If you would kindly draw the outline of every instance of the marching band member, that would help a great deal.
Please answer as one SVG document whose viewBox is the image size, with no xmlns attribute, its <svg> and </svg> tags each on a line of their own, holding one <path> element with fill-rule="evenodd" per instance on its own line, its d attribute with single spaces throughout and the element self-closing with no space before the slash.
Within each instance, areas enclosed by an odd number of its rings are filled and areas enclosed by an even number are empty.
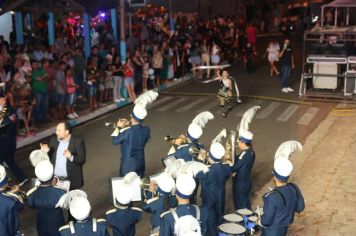
<svg viewBox="0 0 356 236">
<path fill-rule="evenodd" d="M 47 160 L 43 160 L 38 163 L 35 167 L 35 173 L 37 177 L 41 184 L 37 187 L 33 188 L 27 192 L 28 202 L 30 207 L 37 210 L 37 230 L 38 236 L 60 236 L 59 228 L 64 225 L 64 218 L 62 209 L 55 208 L 56 205 L 61 197 L 66 193 L 64 189 L 57 187 L 53 181 L 53 165 Z"/>
<path fill-rule="evenodd" d="M 287 234 L 288 226 L 293 223 L 295 211 L 299 213 L 303 211 L 305 207 L 304 198 L 298 186 L 293 183 L 288 183 L 288 179 L 293 169 L 293 166 L 289 159 L 290 154 L 296 150 L 301 150 L 301 146 L 299 142 L 293 141 L 288 141 L 281 144 L 276 153 L 274 164 L 273 177 L 273 181 L 275 185 L 274 189 L 263 196 L 264 205 L 263 208 L 264 213 L 261 217 L 260 222 L 263 227 L 262 232 L 262 236 L 284 236 Z"/>
<path fill-rule="evenodd" d="M 173 236 L 175 231 L 175 222 L 179 220 L 182 216 L 190 215 L 197 219 L 200 224 L 202 235 L 208 235 L 207 226 L 208 228 L 208 209 L 205 207 L 199 207 L 190 203 L 190 200 L 189 200 L 195 189 L 196 185 L 194 178 L 189 174 L 181 174 L 177 177 L 176 184 L 176 197 L 178 202 L 178 206 L 169 210 L 161 215 L 160 231 L 159 235 L 166 236 Z"/>
<path fill-rule="evenodd" d="M 6 173 L 6 171 L 4 167 L 0 165 L 0 223 L 0 236 L 12 236 L 17 234 L 20 227 L 19 216 L 18 212 L 23 209 L 23 201 L 20 197 L 15 194 L 20 189 L 17 185 L 9 191 L 4 191 L 8 186 L 8 179 Z"/>
<path fill-rule="evenodd" d="M 177 202 L 175 197 L 172 193 L 173 189 L 174 189 L 175 185 L 174 179 L 168 174 L 162 173 L 157 179 L 156 181 L 151 181 L 149 190 L 144 190 L 146 198 L 144 204 L 144 210 L 151 212 L 151 218 L 152 232 L 156 232 L 160 225 L 160 219 L 161 221 L 160 215 L 164 212 L 176 206 Z"/>
<path fill-rule="evenodd" d="M 137 173 L 141 178 L 144 176 L 145 168 L 145 160 L 144 149 L 146 144 L 150 138 L 150 128 L 142 125 L 143 121 L 147 115 L 146 106 L 156 100 L 159 94 L 151 90 L 144 93 L 137 98 L 135 102 L 135 106 L 131 115 L 131 120 L 130 118 L 131 125 L 129 128 L 124 126 L 126 122 L 122 118 L 117 122 L 117 126 L 115 130 L 112 134 L 112 138 L 113 144 L 117 145 L 120 144 L 121 146 L 121 158 L 120 169 L 119 173 L 121 177 L 132 171 Z"/>
<path fill-rule="evenodd" d="M 252 148 L 252 144 L 253 134 L 249 130 L 249 125 L 256 112 L 260 107 L 258 106 L 254 106 L 246 111 L 243 116 L 240 123 L 238 132 L 239 136 L 237 141 L 239 149 L 242 150 L 240 154 L 234 157 L 235 159 L 234 164 L 231 168 L 233 173 L 235 173 L 232 179 L 233 185 L 233 201 L 235 210 L 246 208 L 251 210 L 250 194 L 252 186 L 251 182 L 251 174 L 255 159 L 255 154 Z"/>
<path fill-rule="evenodd" d="M 16 111 L 11 108 L 7 102 L 7 98 L 6 98 L 5 94 L 0 92 L 0 151 L 0 164 L 5 163 L 19 182 L 20 182 L 20 186 L 24 184 L 28 180 L 22 170 L 15 161 L 14 157 L 16 149 L 17 122 L 17 118 Z"/>
<path fill-rule="evenodd" d="M 106 212 L 106 217 L 107 223 L 113 230 L 114 236 L 134 236 L 136 231 L 135 227 L 137 223 L 141 220 L 142 216 L 142 210 L 138 208 L 129 206 L 134 196 L 134 192 L 131 186 L 123 182 L 118 188 L 115 198 L 116 202 L 114 204 L 116 208 L 113 209 Z"/>
<path fill-rule="evenodd" d="M 189 150 L 193 149 L 198 151 L 204 148 L 204 146 L 203 145 L 199 143 L 199 139 L 203 133 L 203 129 L 209 120 L 210 120 L 214 119 L 214 115 L 210 112 L 209 111 L 205 111 L 200 113 L 196 116 L 188 127 L 187 135 L 181 138 L 186 138 L 187 142 L 187 144 L 181 145 L 177 147 L 176 146 L 176 150 L 172 155 L 177 159 L 184 159 L 186 162 L 194 160 L 193 153 Z"/>
<path fill-rule="evenodd" d="M 229 164 L 225 164 L 221 162 L 222 159 L 225 154 L 225 149 L 221 143 L 217 142 L 213 142 L 210 148 L 209 156 L 208 160 L 210 165 L 209 167 L 209 171 L 205 173 L 201 172 L 196 176 L 202 179 L 202 205 L 207 207 L 212 211 L 209 215 L 209 224 L 208 229 L 209 235 L 217 235 L 217 226 L 221 224 L 222 216 L 224 215 L 225 207 L 225 185 L 227 181 L 231 174 L 231 168 Z"/>
<path fill-rule="evenodd" d="M 64 198 L 66 203 L 64 204 L 69 206 L 69 210 L 71 215 L 77 220 L 76 222 L 70 221 L 69 224 L 62 227 L 59 230 L 61 236 L 109 236 L 109 235 L 106 229 L 106 223 L 105 219 L 97 219 L 90 217 L 91 206 L 84 192 L 80 190 L 73 190 L 62 196 L 60 200 Z M 58 202 L 57 206 L 60 204 Z"/>
<path fill-rule="evenodd" d="M 233 201 L 235 210 L 246 208 L 251 210 L 250 194 L 252 186 L 251 176 L 252 168 L 254 164 L 255 160 L 255 154 L 251 144 L 252 142 L 253 135 L 250 131 L 244 130 L 239 131 L 239 137 L 237 141 L 238 147 L 241 150 L 240 154 L 234 157 L 235 159 L 234 164 L 231 168 L 232 172 L 237 173 L 232 177 L 233 187 Z"/>
<path fill-rule="evenodd" d="M 231 111 L 231 106 L 225 107 L 226 104 L 232 96 L 232 82 L 230 78 L 229 79 L 229 74 L 227 70 L 223 70 L 221 75 L 219 70 L 215 79 L 218 80 L 219 80 L 219 85 L 218 96 L 217 94 L 220 104 L 220 108 L 223 117 L 227 117 L 227 113 L 230 109 Z"/>
</svg>

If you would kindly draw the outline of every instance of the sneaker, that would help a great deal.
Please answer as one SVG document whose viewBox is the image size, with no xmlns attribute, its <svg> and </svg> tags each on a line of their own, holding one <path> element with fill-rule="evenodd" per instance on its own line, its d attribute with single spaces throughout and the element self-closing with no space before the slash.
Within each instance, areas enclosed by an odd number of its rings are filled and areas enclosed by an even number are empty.
<svg viewBox="0 0 356 236">
<path fill-rule="evenodd" d="M 114 99 L 114 102 L 117 103 L 121 102 L 121 98 L 119 99 Z"/>
<path fill-rule="evenodd" d="M 225 112 L 223 112 L 222 115 L 222 117 L 226 118 L 227 117 L 227 113 Z"/>
<path fill-rule="evenodd" d="M 288 87 L 286 88 L 288 92 L 294 92 L 294 90 L 292 88 Z"/>
<path fill-rule="evenodd" d="M 76 118 L 80 117 L 79 116 L 76 112 L 73 112 L 72 115 Z"/>
<path fill-rule="evenodd" d="M 120 98 L 119 101 L 126 101 L 126 99 L 124 98 Z"/>
<path fill-rule="evenodd" d="M 286 88 L 282 88 L 281 92 L 282 91 L 284 93 L 288 93 L 288 89 Z"/>
<path fill-rule="evenodd" d="M 72 114 L 68 114 L 67 117 L 69 119 L 74 119 L 76 117 Z"/>
</svg>

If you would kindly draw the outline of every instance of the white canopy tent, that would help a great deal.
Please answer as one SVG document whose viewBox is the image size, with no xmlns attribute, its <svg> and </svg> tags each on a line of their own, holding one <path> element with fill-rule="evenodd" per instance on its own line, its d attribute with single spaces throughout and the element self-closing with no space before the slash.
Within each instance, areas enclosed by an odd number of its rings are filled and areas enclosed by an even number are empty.
<svg viewBox="0 0 356 236">
<path fill-rule="evenodd" d="M 324 20 L 324 12 L 325 8 L 335 8 L 334 21 L 334 26 L 337 26 L 337 22 L 338 8 L 346 8 L 347 12 L 346 17 L 346 25 L 349 25 L 349 18 L 350 8 L 356 8 L 356 0 L 335 0 L 331 2 L 322 6 L 321 21 L 321 26 L 323 26 Z"/>
</svg>

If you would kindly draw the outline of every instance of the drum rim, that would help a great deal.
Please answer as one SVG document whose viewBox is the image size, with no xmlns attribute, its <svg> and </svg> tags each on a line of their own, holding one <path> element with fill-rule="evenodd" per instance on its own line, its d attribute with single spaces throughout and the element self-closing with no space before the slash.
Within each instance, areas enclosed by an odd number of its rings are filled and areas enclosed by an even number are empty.
<svg viewBox="0 0 356 236">
<path fill-rule="evenodd" d="M 224 223 L 220 225 L 219 224 L 218 228 L 221 232 L 231 234 L 242 234 L 246 232 L 247 231 L 245 227 L 239 224 L 233 223 Z M 224 231 L 220 228 L 223 226 L 226 225 L 224 226 L 230 225 L 236 227 L 238 229 L 245 230 L 241 232 L 238 232 Z"/>
<path fill-rule="evenodd" d="M 235 222 L 242 222 L 243 221 L 243 217 L 235 213 L 229 213 L 231 214 L 227 214 L 223 216 L 223 219 L 232 223 Z M 236 221 L 233 221 L 225 218 L 225 216 L 230 216 L 230 215 L 238 218 L 240 220 Z"/>
<path fill-rule="evenodd" d="M 236 213 L 247 216 L 251 216 L 253 213 L 254 212 L 246 208 L 242 208 L 244 209 L 240 209 L 236 210 Z M 241 213 L 240 211 L 244 210 L 242 211 L 248 211 L 248 214 Z"/>
</svg>

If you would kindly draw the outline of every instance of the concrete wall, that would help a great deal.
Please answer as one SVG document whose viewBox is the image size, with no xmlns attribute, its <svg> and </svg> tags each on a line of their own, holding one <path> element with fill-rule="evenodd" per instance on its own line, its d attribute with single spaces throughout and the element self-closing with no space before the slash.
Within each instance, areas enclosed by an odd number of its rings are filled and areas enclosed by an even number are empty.
<svg viewBox="0 0 356 236">
<path fill-rule="evenodd" d="M 12 14 L 9 12 L 6 13 L 0 16 L 0 35 L 3 35 L 5 40 L 8 42 L 10 42 L 9 37 L 12 30 L 13 25 L 12 20 Z"/>
</svg>

